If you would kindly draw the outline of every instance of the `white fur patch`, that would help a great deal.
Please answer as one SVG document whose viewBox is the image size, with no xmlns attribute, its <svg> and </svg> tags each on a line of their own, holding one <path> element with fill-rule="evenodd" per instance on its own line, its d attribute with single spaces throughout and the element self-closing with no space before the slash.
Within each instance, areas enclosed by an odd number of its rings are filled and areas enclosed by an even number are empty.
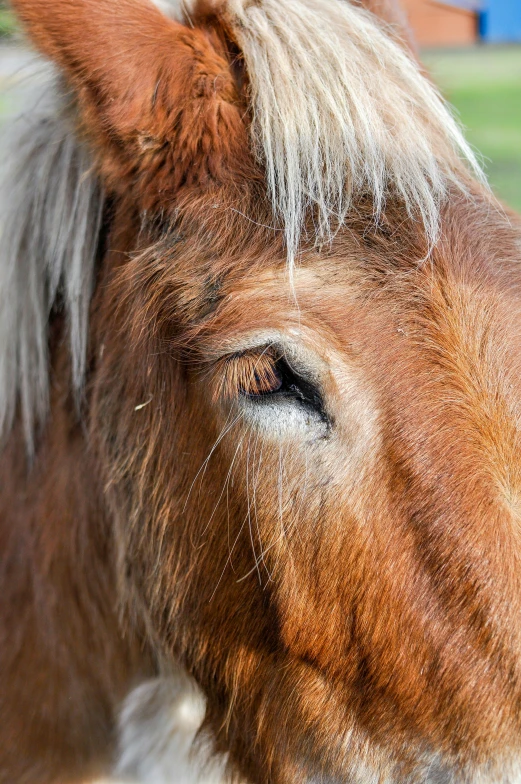
<svg viewBox="0 0 521 784">
<path fill-rule="evenodd" d="M 153 3 L 165 14 L 181 21 L 188 7 L 186 0 L 152 0 Z"/>
<path fill-rule="evenodd" d="M 174 677 L 151 680 L 141 685 L 130 693 L 123 706 L 120 719 L 120 750 L 113 783 L 120 782 L 131 784 L 224 784 L 224 759 L 210 758 L 209 748 L 204 743 L 204 739 L 195 738 L 204 718 L 205 704 L 202 694 L 187 676 L 179 674 Z"/>
</svg>

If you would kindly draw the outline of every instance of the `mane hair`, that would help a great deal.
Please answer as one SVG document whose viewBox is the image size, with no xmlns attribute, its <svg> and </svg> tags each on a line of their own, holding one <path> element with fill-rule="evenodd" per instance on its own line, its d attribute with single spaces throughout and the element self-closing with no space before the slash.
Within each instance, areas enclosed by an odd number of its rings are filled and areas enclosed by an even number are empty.
<svg viewBox="0 0 521 784">
<path fill-rule="evenodd" d="M 284 228 L 290 263 L 297 255 L 306 216 L 312 208 L 318 217 L 315 228 L 318 243 L 331 238 L 334 227 L 340 226 L 357 196 L 368 193 L 372 195 L 377 220 L 391 190 L 403 199 L 410 217 L 420 216 L 432 247 L 438 235 L 440 205 L 445 201 L 450 184 L 463 189 L 468 169 L 480 180 L 484 180 L 480 166 L 443 99 L 399 41 L 391 28 L 384 28 L 374 15 L 345 0 L 228 0 L 225 10 L 245 58 L 254 110 L 254 145 L 266 169 L 268 186 L 274 210 Z"/>
<path fill-rule="evenodd" d="M 375 16 L 344 0 L 218 0 L 213 4 L 243 52 L 251 92 L 253 146 L 265 170 L 274 216 L 284 230 L 290 267 L 295 263 L 307 215 L 314 214 L 316 242 L 330 240 L 359 196 L 371 196 L 377 221 L 391 192 L 402 199 L 410 216 L 422 220 L 431 246 L 438 236 L 440 210 L 451 185 L 464 190 L 470 172 L 483 179 L 478 163 L 444 101 L 390 29 L 384 29 Z M 30 450 L 36 427 L 44 421 L 49 402 L 48 316 L 59 301 L 68 325 L 74 390 L 81 395 L 86 359 L 89 311 L 104 199 L 88 148 L 76 135 L 73 106 L 63 96 L 54 73 L 49 68 L 44 89 L 38 84 L 38 100 L 31 96 L 25 112 L 3 132 L 0 141 L 0 311 L 0 437 L 9 431 L 19 404 Z M 188 18 L 194 3 L 182 0 L 153 0 L 169 16 Z"/>
<path fill-rule="evenodd" d="M 75 134 L 70 108 L 61 96 L 57 80 L 50 68 L 37 86 L 37 96 L 31 91 L 25 98 L 30 111 L 23 112 L 3 130 L 0 146 L 0 333 L 2 339 L 0 354 L 0 435 L 9 431 L 19 400 L 27 442 L 32 449 L 35 427 L 44 421 L 49 402 L 48 322 L 52 309 L 60 302 L 68 325 L 74 389 L 80 391 L 84 375 L 88 334 L 88 311 L 93 288 L 96 254 L 102 217 L 103 195 L 98 180 L 92 172 L 91 155 Z"/>
</svg>

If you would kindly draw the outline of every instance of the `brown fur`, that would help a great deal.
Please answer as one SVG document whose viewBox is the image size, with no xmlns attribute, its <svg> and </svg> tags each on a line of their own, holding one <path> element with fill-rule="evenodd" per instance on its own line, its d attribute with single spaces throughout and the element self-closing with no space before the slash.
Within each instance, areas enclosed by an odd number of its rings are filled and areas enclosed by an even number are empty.
<svg viewBox="0 0 521 784">
<path fill-rule="evenodd" d="M 470 781 L 478 768 L 500 773 L 519 750 L 521 693 L 520 440 L 521 393 L 519 233 L 476 185 L 472 200 L 456 193 L 443 214 L 443 238 L 427 261 L 424 235 L 398 202 L 389 201 L 382 223 L 375 228 L 371 205 L 361 201 L 330 248 L 306 248 L 290 285 L 281 235 L 273 230 L 261 172 L 250 153 L 242 82 L 232 64 L 237 56 L 217 18 L 202 12 L 194 29 L 167 21 L 142 0 L 119 0 L 116 14 L 111 0 L 16 0 L 14 5 L 38 46 L 58 63 L 77 93 L 81 128 L 95 149 L 101 175 L 115 205 L 109 242 L 92 306 L 89 380 L 85 412 L 78 422 L 69 391 L 67 357 L 58 320 L 53 325 L 53 408 L 33 466 L 27 468 L 18 426 L 12 434 L 0 465 L 0 550 L 2 554 L 0 622 L 0 782 L 35 784 L 77 783 L 106 770 L 113 750 L 115 713 L 130 686 L 158 670 L 158 661 L 178 662 L 198 681 L 208 701 L 206 725 L 217 750 L 230 752 L 230 768 L 254 784 L 295 784 L 314 774 L 346 782 L 362 766 L 399 781 L 423 781 L 432 759 Z M 330 429 L 322 437 L 277 439 L 256 431 L 237 415 L 237 399 L 276 387 L 279 348 L 237 350 L 241 340 L 257 331 L 293 335 L 315 355 Z"/>
</svg>

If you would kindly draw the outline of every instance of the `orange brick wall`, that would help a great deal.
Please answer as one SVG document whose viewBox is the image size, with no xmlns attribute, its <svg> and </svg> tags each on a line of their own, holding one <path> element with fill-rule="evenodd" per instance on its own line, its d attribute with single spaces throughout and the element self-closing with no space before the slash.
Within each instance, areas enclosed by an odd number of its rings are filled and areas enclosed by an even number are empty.
<svg viewBox="0 0 521 784">
<path fill-rule="evenodd" d="M 417 41 L 420 46 L 461 46 L 473 44 L 477 39 L 477 23 L 476 14 L 470 11 L 449 6 L 435 0 L 400 0 L 405 10 Z"/>
</svg>

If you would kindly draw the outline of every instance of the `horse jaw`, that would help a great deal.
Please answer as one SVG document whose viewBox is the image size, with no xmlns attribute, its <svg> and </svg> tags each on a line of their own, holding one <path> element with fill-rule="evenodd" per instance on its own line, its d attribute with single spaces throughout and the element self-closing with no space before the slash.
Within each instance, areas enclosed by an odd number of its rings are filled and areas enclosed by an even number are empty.
<svg viewBox="0 0 521 784">
<path fill-rule="evenodd" d="M 197 737 L 205 716 L 205 698 L 194 681 L 180 669 L 175 674 L 146 681 L 129 693 L 121 709 L 119 723 L 119 756 L 112 777 L 95 782 L 95 784 L 230 784 L 230 779 L 226 772 L 226 757 L 213 757 L 208 739 Z M 422 779 L 423 784 L 469 784 L 468 779 L 463 780 L 446 769 L 434 759 Z M 417 784 L 418 779 L 410 780 L 382 779 L 381 775 L 362 765 L 352 773 L 349 784 Z M 504 779 L 491 778 L 485 773 L 477 774 L 472 784 L 521 784 L 521 768 L 512 766 Z M 308 775 L 303 765 L 302 776 L 296 784 L 347 784 L 343 781 Z M 233 778 L 234 784 L 248 784 L 243 780 Z"/>
</svg>

